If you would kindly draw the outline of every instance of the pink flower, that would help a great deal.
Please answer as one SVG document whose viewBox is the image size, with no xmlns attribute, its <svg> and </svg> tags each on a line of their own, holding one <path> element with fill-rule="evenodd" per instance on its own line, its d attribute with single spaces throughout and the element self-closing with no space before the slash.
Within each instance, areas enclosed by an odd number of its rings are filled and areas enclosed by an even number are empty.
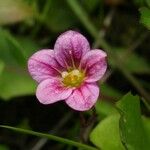
<svg viewBox="0 0 150 150">
<path fill-rule="evenodd" d="M 28 68 L 31 75 L 39 84 L 37 88 L 36 95 L 39 101 L 44 104 L 50 104 L 59 101 L 63 100 L 72 108 L 79 111 L 85 111 L 90 109 L 96 102 L 98 98 L 99 94 L 99 88 L 96 82 L 101 79 L 105 72 L 107 67 L 106 57 L 106 53 L 103 51 L 98 49 L 90 50 L 90 46 L 87 40 L 84 36 L 77 32 L 73 31 L 67 31 L 59 36 L 54 46 L 54 50 L 48 49 L 44 49 L 37 52 L 31 56 L 28 62 Z"/>
</svg>

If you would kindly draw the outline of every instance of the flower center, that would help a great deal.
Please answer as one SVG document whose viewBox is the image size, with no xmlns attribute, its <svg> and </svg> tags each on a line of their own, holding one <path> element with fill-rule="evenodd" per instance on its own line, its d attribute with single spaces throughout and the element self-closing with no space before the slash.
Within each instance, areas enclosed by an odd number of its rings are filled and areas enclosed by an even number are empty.
<svg viewBox="0 0 150 150">
<path fill-rule="evenodd" d="M 62 72 L 63 83 L 67 86 L 75 87 L 80 86 L 83 81 L 84 77 L 85 77 L 84 73 L 76 69 L 74 70 L 73 70 L 69 72 L 66 71 Z"/>
</svg>

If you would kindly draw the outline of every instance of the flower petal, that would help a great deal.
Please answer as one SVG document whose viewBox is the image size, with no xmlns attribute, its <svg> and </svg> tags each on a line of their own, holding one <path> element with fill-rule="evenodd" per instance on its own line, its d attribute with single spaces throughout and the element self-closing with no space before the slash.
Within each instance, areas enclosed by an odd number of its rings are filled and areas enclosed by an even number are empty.
<svg viewBox="0 0 150 150">
<path fill-rule="evenodd" d="M 64 67 L 72 67 L 76 66 L 76 68 L 79 64 L 80 60 L 85 53 L 90 50 L 90 48 L 89 44 L 87 40 L 84 36 L 77 32 L 73 31 L 68 31 L 60 35 L 56 41 L 54 48 L 56 58 L 59 63 Z"/>
<path fill-rule="evenodd" d="M 45 49 L 40 51 L 39 51 L 32 55 L 29 60 L 28 63 L 28 69 L 30 73 L 33 78 L 34 79 L 38 82 L 40 82 L 46 79 L 51 77 L 55 77 L 60 75 L 60 72 L 58 71 L 62 70 L 62 68 L 58 63 L 54 57 L 54 52 L 53 50 Z"/>
<path fill-rule="evenodd" d="M 51 78 L 53 79 L 49 79 L 45 80 L 38 85 L 36 93 L 37 98 L 41 103 L 46 104 L 50 104 L 58 101 L 63 100 L 69 97 L 72 92 L 72 89 L 70 88 L 64 87 L 60 80 L 56 78 Z"/>
<path fill-rule="evenodd" d="M 74 90 L 72 94 L 70 96 L 66 101 L 67 104 L 72 108 L 79 111 L 85 111 L 90 109 L 96 102 L 98 98 L 99 94 L 99 89 L 96 83 L 86 83 L 79 88 Z"/>
<path fill-rule="evenodd" d="M 96 49 L 97 50 L 93 50 L 89 51 L 86 55 L 85 54 L 82 60 L 81 61 L 81 68 L 84 70 L 86 70 L 86 78 L 87 76 L 86 82 L 94 82 L 102 78 L 102 77 L 106 71 L 107 67 L 107 63 L 106 59 L 107 55 L 104 51 Z"/>
</svg>

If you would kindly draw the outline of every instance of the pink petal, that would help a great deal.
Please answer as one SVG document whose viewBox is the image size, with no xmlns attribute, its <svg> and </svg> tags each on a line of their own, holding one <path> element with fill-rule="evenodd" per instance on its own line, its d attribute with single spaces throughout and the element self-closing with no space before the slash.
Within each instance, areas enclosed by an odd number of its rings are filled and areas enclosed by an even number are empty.
<svg viewBox="0 0 150 150">
<path fill-rule="evenodd" d="M 72 92 L 72 89 L 70 88 L 64 87 L 60 80 L 56 78 L 57 79 L 53 78 L 52 79 L 48 79 L 41 82 L 37 88 L 36 94 L 37 98 L 41 103 L 45 104 L 49 104 L 54 103 L 58 101 L 63 100 L 69 97 Z"/>
<path fill-rule="evenodd" d="M 28 69 L 30 73 L 33 78 L 34 79 L 38 82 L 40 82 L 44 80 L 49 78 L 58 76 L 60 75 L 59 70 L 62 70 L 62 68 L 55 59 L 54 56 L 54 52 L 53 50 L 45 49 L 47 50 L 42 50 L 37 52 L 31 56 L 28 62 Z"/>
<path fill-rule="evenodd" d="M 107 67 L 107 63 L 106 59 L 107 55 L 104 51 L 96 49 L 97 50 L 92 50 L 85 54 L 82 60 L 81 61 L 81 68 L 86 70 L 86 78 L 87 76 L 86 82 L 94 82 L 101 79 L 106 71 Z"/>
<path fill-rule="evenodd" d="M 67 104 L 72 108 L 79 111 L 84 111 L 88 110 L 93 107 L 96 102 L 98 98 L 99 94 L 99 89 L 96 83 L 86 83 L 79 88 L 74 90 L 74 91 L 66 101 Z"/>
<path fill-rule="evenodd" d="M 81 58 L 86 52 L 90 50 L 90 48 L 89 44 L 87 40 L 84 36 L 77 32 L 73 31 L 67 31 L 59 36 L 55 44 L 54 49 L 57 61 L 64 67 L 68 67 L 68 66 L 72 67 L 74 66 L 73 63 L 74 63 L 76 67 L 78 66 Z"/>
</svg>

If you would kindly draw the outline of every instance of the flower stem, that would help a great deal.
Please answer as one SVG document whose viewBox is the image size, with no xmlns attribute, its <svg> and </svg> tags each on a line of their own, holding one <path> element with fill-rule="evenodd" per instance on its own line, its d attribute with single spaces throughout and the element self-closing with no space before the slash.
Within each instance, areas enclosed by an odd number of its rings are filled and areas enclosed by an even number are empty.
<svg viewBox="0 0 150 150">
<path fill-rule="evenodd" d="M 94 26 L 89 19 L 87 15 L 87 14 L 80 5 L 78 1 L 76 0 L 66 0 L 68 4 L 72 9 L 76 15 L 80 20 L 82 23 L 93 37 L 96 38 L 97 38 L 97 31 Z"/>
<path fill-rule="evenodd" d="M 36 136 L 46 138 L 50 140 L 52 140 L 66 144 L 74 146 L 80 148 L 87 150 L 98 150 L 97 148 L 84 144 L 77 142 L 71 140 L 56 136 L 50 134 L 40 133 L 42 132 L 37 132 L 30 130 L 29 130 L 18 128 L 13 127 L 9 126 L 0 125 L 1 128 L 4 128 L 9 129 L 13 131 L 19 132 L 23 134 L 27 134 Z"/>
<path fill-rule="evenodd" d="M 81 126 L 80 138 L 82 142 L 86 143 L 88 139 L 89 135 L 89 134 L 91 131 L 95 122 L 96 122 L 97 116 L 95 106 L 92 108 L 92 114 L 86 121 L 86 119 L 83 114 L 84 113 L 80 112 L 80 116 Z"/>
</svg>

